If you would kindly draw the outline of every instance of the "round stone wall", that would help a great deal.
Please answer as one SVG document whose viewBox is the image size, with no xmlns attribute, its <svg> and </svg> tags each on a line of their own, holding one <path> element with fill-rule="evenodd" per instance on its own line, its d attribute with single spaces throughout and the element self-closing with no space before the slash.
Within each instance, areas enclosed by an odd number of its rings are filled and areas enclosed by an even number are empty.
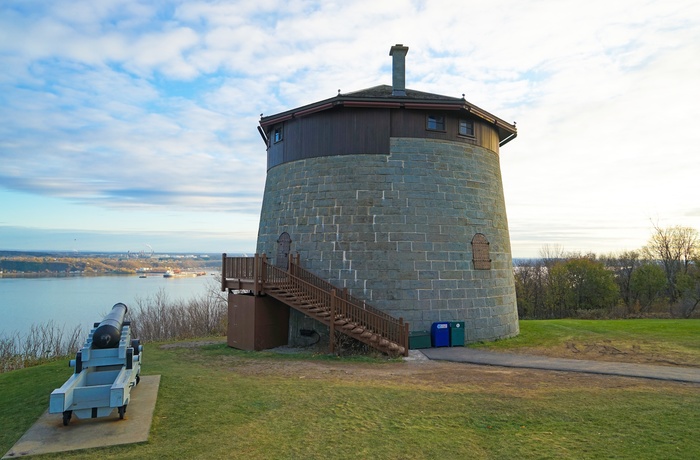
<svg viewBox="0 0 700 460">
<path fill-rule="evenodd" d="M 347 287 L 351 294 L 396 317 L 402 317 L 410 323 L 411 330 L 427 330 L 435 321 L 464 321 L 467 342 L 510 337 L 519 333 L 511 252 L 498 155 L 492 151 L 475 145 L 430 139 L 391 138 L 390 155 L 368 154 L 318 157 L 281 164 L 268 171 L 261 215 L 257 251 L 274 260 L 280 235 L 286 231 L 291 237 L 291 251 L 299 254 L 304 267 L 339 287 Z M 478 233 L 489 243 L 481 246 L 479 269 L 475 269 L 472 241 Z"/>
</svg>

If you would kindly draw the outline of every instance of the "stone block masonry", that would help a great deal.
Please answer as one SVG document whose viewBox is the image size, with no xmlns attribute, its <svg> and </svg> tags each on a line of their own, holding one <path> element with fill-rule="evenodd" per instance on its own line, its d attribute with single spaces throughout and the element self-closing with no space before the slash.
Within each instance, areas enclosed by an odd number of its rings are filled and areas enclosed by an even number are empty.
<svg viewBox="0 0 700 460">
<path fill-rule="evenodd" d="M 492 340 L 518 335 L 518 323 L 510 244 L 498 154 L 477 145 L 430 139 L 391 138 L 390 155 L 366 154 L 319 157 L 279 164 L 268 171 L 260 223 L 257 251 L 274 259 L 280 234 L 287 231 L 292 239 L 291 251 L 299 253 L 304 266 L 339 287 L 347 287 L 353 295 L 390 314 L 410 322 L 412 330 L 428 330 L 434 321 L 465 321 L 466 341 Z M 471 241 L 477 233 L 483 234 L 489 242 L 490 270 L 474 270 Z"/>
</svg>

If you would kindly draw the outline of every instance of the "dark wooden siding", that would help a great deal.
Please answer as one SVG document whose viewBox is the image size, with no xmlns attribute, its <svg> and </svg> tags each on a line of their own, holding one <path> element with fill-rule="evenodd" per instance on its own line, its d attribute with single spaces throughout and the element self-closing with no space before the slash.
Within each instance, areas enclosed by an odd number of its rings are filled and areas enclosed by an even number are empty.
<svg viewBox="0 0 700 460">
<path fill-rule="evenodd" d="M 364 154 L 389 154 L 389 136 L 390 138 L 388 109 L 350 109 L 339 108 L 330 110 L 299 119 L 300 125 L 302 144 L 301 158 L 329 155 Z"/>
<path fill-rule="evenodd" d="M 312 157 L 358 154 L 389 154 L 391 137 L 399 137 L 441 139 L 479 145 L 498 153 L 499 138 L 495 128 L 464 113 L 453 111 L 437 111 L 381 108 L 335 108 L 282 122 L 283 140 L 274 144 L 271 136 L 276 126 L 271 126 L 267 134 L 271 140 L 268 150 L 268 168 L 288 162 Z M 430 131 L 426 129 L 426 118 L 428 114 L 445 115 L 445 132 Z M 459 119 L 474 120 L 475 137 L 458 136 Z"/>
<path fill-rule="evenodd" d="M 497 130 L 492 126 L 487 123 L 474 121 L 475 138 L 477 139 L 476 144 L 492 151 L 498 154 L 499 152 L 499 143 L 500 141 Z M 459 129 L 457 124 L 455 129 Z"/>
<path fill-rule="evenodd" d="M 473 144 L 478 145 L 498 153 L 499 149 L 499 140 L 497 130 L 482 120 L 457 111 L 421 110 L 413 110 L 397 109 L 392 111 L 392 137 L 407 137 L 437 139 Z M 441 115 L 445 117 L 445 132 L 426 130 L 426 119 L 428 115 Z M 471 137 L 458 135 L 459 120 L 464 119 L 473 121 L 475 136 Z"/>
</svg>

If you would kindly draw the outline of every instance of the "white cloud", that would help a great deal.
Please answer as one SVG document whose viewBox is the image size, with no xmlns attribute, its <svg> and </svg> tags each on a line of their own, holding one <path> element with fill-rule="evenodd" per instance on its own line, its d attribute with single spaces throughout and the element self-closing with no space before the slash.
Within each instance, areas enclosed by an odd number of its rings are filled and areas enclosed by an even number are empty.
<svg viewBox="0 0 700 460">
<path fill-rule="evenodd" d="M 698 117 L 700 66 L 700 7 L 694 2 L 610 1 L 566 2 L 460 1 L 324 2 L 304 1 L 212 2 L 70 1 L 46 3 L 4 2 L 0 8 L 0 187 L 123 209 L 147 206 L 151 209 L 245 210 L 253 215 L 258 212 L 265 172 L 265 149 L 255 129 L 260 113 L 270 114 L 346 92 L 391 82 L 389 47 L 396 43 L 408 44 L 407 85 L 411 88 L 459 97 L 463 92 L 469 101 L 509 121 L 518 121 L 519 137 L 502 149 L 501 158 L 514 249 L 537 255 L 536 244 L 566 242 L 582 245 L 635 244 L 646 238 L 649 217 L 699 227 L 696 198 L 691 187 L 697 171 L 694 150 L 700 139 L 691 122 Z"/>
</svg>

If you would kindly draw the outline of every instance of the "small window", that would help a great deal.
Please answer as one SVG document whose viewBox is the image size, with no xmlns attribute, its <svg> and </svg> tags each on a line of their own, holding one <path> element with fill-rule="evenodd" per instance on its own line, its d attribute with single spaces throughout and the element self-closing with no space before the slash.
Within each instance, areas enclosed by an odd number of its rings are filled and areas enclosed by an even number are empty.
<svg viewBox="0 0 700 460">
<path fill-rule="evenodd" d="M 476 233 L 472 240 L 472 250 L 474 269 L 477 270 L 491 270 L 491 265 L 490 252 L 489 248 L 490 244 L 485 236 L 480 233 Z"/>
<path fill-rule="evenodd" d="M 428 130 L 441 131 L 445 131 L 445 120 L 444 116 L 438 115 L 427 115 L 427 122 L 426 127 Z"/>
<path fill-rule="evenodd" d="M 282 128 L 281 126 L 274 128 L 273 137 L 273 143 L 277 143 L 283 140 L 283 133 Z"/>
<path fill-rule="evenodd" d="M 473 121 L 469 120 L 468 120 L 463 119 L 459 120 L 459 135 L 464 136 L 474 137 L 474 125 Z"/>
</svg>

